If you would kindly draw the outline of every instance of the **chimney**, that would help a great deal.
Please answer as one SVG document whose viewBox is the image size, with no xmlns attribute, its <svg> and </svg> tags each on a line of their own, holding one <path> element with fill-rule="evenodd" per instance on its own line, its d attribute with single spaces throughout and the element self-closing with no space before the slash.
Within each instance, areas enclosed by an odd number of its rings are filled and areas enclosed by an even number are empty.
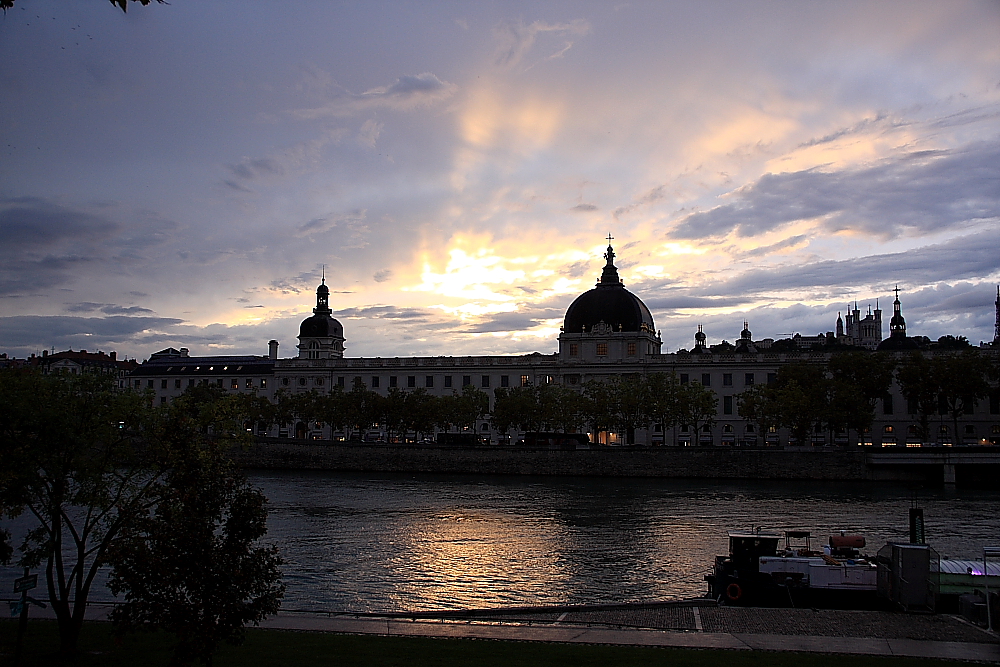
<svg viewBox="0 0 1000 667">
<path fill-rule="evenodd" d="M 48 355 L 48 350 L 43 350 L 42 353 L 42 357 L 47 357 Z"/>
<path fill-rule="evenodd" d="M 269 346 L 268 357 L 271 359 L 278 359 L 278 352 L 279 342 L 273 339 L 269 341 Z"/>
<path fill-rule="evenodd" d="M 109 354 L 109 356 L 112 361 L 116 361 L 117 359 L 116 351 L 111 351 Z"/>
<path fill-rule="evenodd" d="M 185 347 L 181 347 L 179 351 L 180 352 L 180 356 L 184 357 L 188 357 L 189 355 L 189 349 Z"/>
</svg>

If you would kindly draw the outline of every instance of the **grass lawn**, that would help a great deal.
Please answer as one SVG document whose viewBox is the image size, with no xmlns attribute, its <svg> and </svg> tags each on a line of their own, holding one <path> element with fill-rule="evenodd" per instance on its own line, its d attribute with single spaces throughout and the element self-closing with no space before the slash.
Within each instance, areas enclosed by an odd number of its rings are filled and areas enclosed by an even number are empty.
<svg viewBox="0 0 1000 667">
<path fill-rule="evenodd" d="M 240 647 L 224 646 L 216 656 L 215 667 L 302 667 L 324 665 L 343 667 L 441 667 L 474 665 L 478 667 L 532 667 L 536 666 L 601 667 L 700 667 L 722 665 L 729 667 L 841 667 L 847 662 L 873 667 L 933 667 L 937 665 L 956 666 L 953 662 L 919 659 L 739 651 L 673 649 L 471 640 L 362 636 L 267 630 L 250 630 L 245 645 Z M 110 667 L 127 666 L 156 667 L 168 665 L 171 653 L 171 638 L 163 633 L 135 635 L 117 646 L 111 637 L 108 623 L 86 623 L 80 642 L 81 653 L 73 665 Z M 58 644 L 56 625 L 53 621 L 34 620 L 29 622 L 22 665 L 59 665 L 55 655 Z M 16 634 L 16 622 L 4 620 L 0 624 L 0 665 L 11 665 Z"/>
</svg>

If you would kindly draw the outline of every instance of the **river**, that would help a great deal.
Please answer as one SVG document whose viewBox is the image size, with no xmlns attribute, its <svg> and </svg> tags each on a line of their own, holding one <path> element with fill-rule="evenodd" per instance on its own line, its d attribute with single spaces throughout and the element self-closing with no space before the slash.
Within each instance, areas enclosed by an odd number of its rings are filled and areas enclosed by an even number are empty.
<svg viewBox="0 0 1000 667">
<path fill-rule="evenodd" d="M 727 552 L 726 531 L 760 525 L 768 529 L 806 529 L 824 541 L 831 532 L 846 530 L 864 535 L 872 552 L 889 540 L 907 541 L 909 508 L 915 501 L 925 512 L 928 542 L 944 557 L 981 558 L 983 545 L 1000 545 L 1000 492 L 978 490 L 910 489 L 906 485 L 833 482 L 724 481 L 618 478 L 384 474 L 290 471 L 253 471 L 249 477 L 271 500 L 267 541 L 278 545 L 284 558 L 285 609 L 366 612 L 564 604 L 589 604 L 670 600 L 702 595 L 706 588 L 703 578 L 717 555 Z M 17 568 L 0 568 L 0 587 L 9 593 Z M 110 594 L 99 582 L 91 599 L 110 600 Z M 23 533 L 26 516 L 11 527 Z"/>
<path fill-rule="evenodd" d="M 889 540 L 907 541 L 909 508 L 914 501 L 925 510 L 928 542 L 944 557 L 981 557 L 983 545 L 1000 545 L 1000 493 L 984 491 L 911 490 L 904 485 L 860 483 L 690 481 L 661 479 L 359 474 L 298 472 L 255 472 L 251 478 L 270 497 L 269 539 L 279 545 L 285 558 L 286 608 L 366 612 L 560 604 L 593 604 L 677 599 L 701 595 L 707 589 L 703 579 L 717 555 L 727 552 L 726 530 L 762 525 L 769 529 L 806 529 L 824 540 L 832 532 L 844 530 L 864 535 L 872 552 Z"/>
</svg>

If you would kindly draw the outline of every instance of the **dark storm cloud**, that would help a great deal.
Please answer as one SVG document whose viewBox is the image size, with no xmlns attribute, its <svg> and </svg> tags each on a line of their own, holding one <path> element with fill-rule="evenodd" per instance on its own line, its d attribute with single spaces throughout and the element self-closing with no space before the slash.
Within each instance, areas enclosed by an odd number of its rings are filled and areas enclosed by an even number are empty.
<svg viewBox="0 0 1000 667">
<path fill-rule="evenodd" d="M 691 239 L 725 235 L 734 232 L 739 236 L 748 237 L 767 232 L 788 223 L 821 218 L 826 231 L 856 230 L 882 238 L 895 238 L 906 232 L 931 233 L 977 221 L 1000 218 L 1000 141 L 973 143 L 960 149 L 913 152 L 883 161 L 871 167 L 830 172 L 813 169 L 796 172 L 764 175 L 757 182 L 734 193 L 732 203 L 689 215 L 669 234 L 673 237 Z"/>
</svg>

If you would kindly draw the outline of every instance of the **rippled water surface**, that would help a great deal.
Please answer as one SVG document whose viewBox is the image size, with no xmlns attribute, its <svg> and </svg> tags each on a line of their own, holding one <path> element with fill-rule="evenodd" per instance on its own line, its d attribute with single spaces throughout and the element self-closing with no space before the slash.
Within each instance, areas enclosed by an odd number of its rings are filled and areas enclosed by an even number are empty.
<svg viewBox="0 0 1000 667">
<path fill-rule="evenodd" d="M 703 578 L 716 555 L 727 552 L 726 531 L 758 525 L 774 529 L 806 529 L 823 538 L 841 529 L 864 534 L 872 551 L 890 540 L 907 540 L 907 511 L 914 499 L 925 511 L 928 540 L 944 557 L 981 557 L 983 545 L 1000 545 L 1000 492 L 925 490 L 914 493 L 905 486 L 814 482 L 736 482 L 635 479 L 354 474 L 299 472 L 254 472 L 250 478 L 270 497 L 269 540 L 279 545 L 285 559 L 286 609 L 378 611 L 560 604 L 586 604 L 674 599 L 701 595 L 705 589 Z M 9 592 L 17 570 L 5 567 L 0 574 L 0 587 Z M 110 593 L 99 588 L 92 598 L 107 600 Z"/>
<path fill-rule="evenodd" d="M 910 491 L 904 486 L 802 482 L 720 482 L 586 478 L 494 477 L 277 472 L 252 475 L 271 500 L 270 537 L 281 547 L 286 561 L 286 608 L 368 611 L 559 604 L 583 604 L 671 599 L 701 595 L 705 589 L 704 576 L 716 555 L 727 552 L 726 530 L 760 525 L 775 529 L 802 528 L 824 537 L 841 529 L 863 533 L 874 550 L 889 540 L 907 540 L 907 511 L 914 499 L 925 509 L 928 540 L 943 556 L 976 557 L 984 544 L 1000 544 L 1000 492 Z"/>
</svg>

